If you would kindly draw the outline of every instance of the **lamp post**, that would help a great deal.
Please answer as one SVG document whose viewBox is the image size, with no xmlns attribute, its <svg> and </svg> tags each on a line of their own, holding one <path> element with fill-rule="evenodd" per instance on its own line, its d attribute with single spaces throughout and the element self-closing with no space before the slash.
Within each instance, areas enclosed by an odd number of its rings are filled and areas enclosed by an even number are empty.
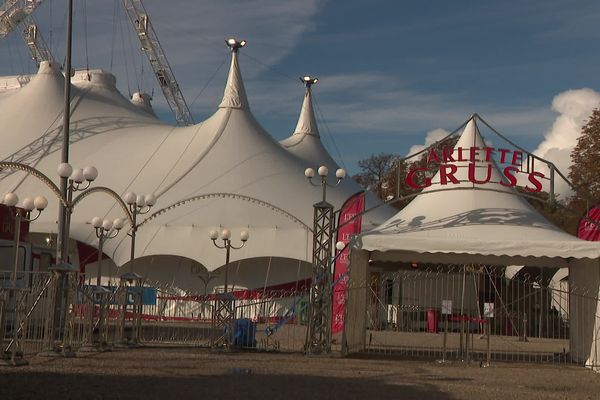
<svg viewBox="0 0 600 400">
<path fill-rule="evenodd" d="M 202 282 L 204 286 L 204 298 L 205 302 L 209 298 L 207 293 L 208 289 L 208 285 L 212 280 L 217 278 L 219 276 L 208 271 L 206 271 L 206 274 L 200 273 L 196 275 Z M 200 313 L 199 318 L 203 320 L 205 319 L 205 313 L 207 309 L 206 304 L 207 303 L 203 303 Z M 209 305 L 208 310 L 209 314 L 211 312 L 211 308 Z M 212 319 L 212 314 L 210 316 Z"/>
<path fill-rule="evenodd" d="M 64 240 L 64 234 L 68 238 L 71 214 L 76 205 L 90 194 L 98 192 L 107 194 L 113 198 L 125 213 L 131 224 L 131 218 L 127 206 L 116 192 L 104 186 L 90 187 L 91 183 L 98 177 L 98 172 L 96 168 L 91 166 L 74 170 L 69 163 L 60 163 L 57 170 L 61 180 L 66 180 L 66 196 L 61 190 L 50 178 L 40 171 L 25 164 L 14 162 L 0 162 L 0 170 L 7 169 L 22 171 L 43 182 L 54 194 L 58 199 L 60 204 L 65 210 L 65 223 L 64 228 L 58 236 L 59 242 L 57 253 L 57 264 L 48 269 L 55 273 L 55 288 L 54 303 L 51 310 L 51 315 L 45 336 L 48 340 L 48 350 L 39 355 L 46 356 L 74 356 L 65 346 L 66 330 L 66 319 L 69 306 L 69 273 L 77 271 L 68 262 L 68 240 Z M 79 192 L 77 196 L 73 197 L 75 192 Z"/>
<path fill-rule="evenodd" d="M 305 175 L 312 186 L 322 186 L 322 200 L 314 204 L 313 235 L 313 249 L 312 260 L 313 266 L 308 313 L 308 325 L 305 349 L 305 354 L 318 354 L 331 351 L 331 275 L 332 275 L 330 262 L 332 254 L 332 242 L 335 222 L 334 217 L 333 206 L 326 201 L 327 188 L 339 185 L 346 175 L 345 170 L 339 168 L 336 172 L 336 180 L 335 184 L 330 184 L 327 178 L 329 171 L 327 167 L 321 166 L 317 171 L 320 178 L 320 183 L 315 183 L 311 180 L 315 175 L 315 171 L 311 168 L 305 169 Z"/>
<path fill-rule="evenodd" d="M 217 248 L 226 250 L 225 274 L 224 279 L 224 289 L 223 293 L 217 293 L 215 300 L 215 306 L 212 318 L 213 335 L 223 332 L 217 338 L 213 337 L 212 347 L 224 346 L 228 347 L 231 346 L 233 331 L 233 321 L 235 318 L 235 299 L 232 293 L 229 293 L 228 280 L 228 273 L 231 249 L 237 250 L 243 248 L 249 238 L 249 232 L 245 230 L 240 232 L 241 245 L 235 247 L 231 241 L 231 233 L 229 229 L 222 229 L 220 233 L 220 238 L 224 244 L 218 244 L 219 232 L 216 230 L 210 230 L 209 237 Z"/>
<path fill-rule="evenodd" d="M 18 272 L 21 225 L 23 221 L 28 222 L 34 221 L 40 216 L 42 211 L 47 207 L 48 201 L 44 196 L 38 196 L 33 199 L 28 197 L 23 200 L 22 204 L 22 208 L 16 208 L 18 201 L 18 196 L 11 192 L 4 195 L 4 204 L 14 211 L 14 219 L 15 223 L 14 232 L 14 262 L 10 280 L 10 285 L 0 293 L 0 300 L 1 304 L 0 313 L 0 364 L 17 366 L 29 364 L 20 355 L 21 346 L 19 334 L 21 330 L 21 326 L 20 315 L 22 311 L 24 298 L 22 291 L 26 290 L 26 284 L 21 287 L 18 284 Z M 6 349 L 3 343 L 5 332 L 6 317 L 8 309 L 8 304 L 12 296 L 13 300 L 12 340 Z M 36 210 L 36 214 L 32 216 L 33 210 Z"/>
<path fill-rule="evenodd" d="M 154 194 L 138 195 L 133 192 L 127 192 L 123 198 L 127 205 L 131 224 L 131 228 L 128 234 L 131 239 L 129 272 L 120 275 L 121 308 L 119 328 L 120 346 L 136 346 L 140 345 L 142 298 L 143 285 L 142 276 L 134 272 L 136 235 L 138 227 L 137 216 L 147 214 L 156 203 L 157 199 Z M 129 301 L 129 287 L 135 288 L 131 293 L 133 298 L 132 327 L 132 334 L 131 338 L 125 338 L 125 327 L 126 313 Z"/>
<path fill-rule="evenodd" d="M 94 217 L 91 222 L 95 232 L 95 234 L 99 241 L 97 266 L 96 283 L 92 296 L 90 296 L 93 300 L 91 303 L 90 312 L 88 317 L 87 344 L 78 350 L 83 352 L 100 351 L 109 351 L 108 344 L 107 309 L 110 304 L 110 291 L 103 287 L 101 282 L 102 272 L 103 248 L 105 241 L 116 237 L 124 225 L 124 221 L 119 218 L 112 221 L 98 217 Z M 94 319 L 94 303 L 97 301 L 99 305 L 99 314 L 98 323 L 100 340 L 95 345 L 93 341 Z"/>
<path fill-rule="evenodd" d="M 59 231 L 57 235 L 57 265 L 51 268 L 56 274 L 56 284 L 52 317 L 49 334 L 49 350 L 42 355 L 55 356 L 75 356 L 70 350 L 65 348 L 66 324 L 69 302 L 69 273 L 75 272 L 69 261 L 69 249 L 70 223 L 74 205 L 73 194 L 78 191 L 82 192 L 80 196 L 90 189 L 91 183 L 99 176 L 96 168 L 92 166 L 74 169 L 68 162 L 62 162 L 57 169 L 61 184 L 60 195 L 60 204 Z M 63 145 L 63 153 L 65 152 Z"/>
<path fill-rule="evenodd" d="M 97 274 L 96 281 L 96 287 L 101 287 L 103 248 L 105 241 L 116 237 L 124 225 L 124 221 L 120 217 L 112 221 L 98 217 L 94 217 L 91 223 L 95 230 L 95 234 L 99 241 Z"/>
<path fill-rule="evenodd" d="M 130 259 L 130 267 L 129 269 L 130 273 L 134 273 L 133 266 L 135 255 L 135 249 L 136 233 L 138 228 L 137 221 L 137 216 L 140 215 L 146 214 L 150 211 L 151 207 L 155 205 L 157 200 L 156 196 L 154 194 L 138 195 L 132 192 L 127 192 L 123 198 L 129 209 L 131 217 L 131 230 L 129 234 L 131 238 Z"/>
</svg>

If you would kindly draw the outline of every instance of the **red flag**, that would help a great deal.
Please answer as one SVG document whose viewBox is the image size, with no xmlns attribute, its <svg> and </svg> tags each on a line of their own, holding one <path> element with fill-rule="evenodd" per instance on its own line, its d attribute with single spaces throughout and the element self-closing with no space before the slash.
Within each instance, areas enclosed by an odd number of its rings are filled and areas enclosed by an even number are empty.
<svg viewBox="0 0 600 400">
<path fill-rule="evenodd" d="M 0 239 L 14 240 L 15 230 L 15 218 L 14 213 L 17 208 L 15 207 L 9 207 L 0 204 Z M 20 235 L 19 240 L 23 242 L 28 242 L 29 222 L 23 219 L 21 221 Z"/>
<path fill-rule="evenodd" d="M 589 210 L 586 217 L 582 218 L 579 225 L 578 230 L 578 238 L 589 241 L 600 241 L 600 205 L 596 205 Z"/>
<path fill-rule="evenodd" d="M 345 294 L 347 287 L 347 277 L 340 279 L 341 276 L 345 276 L 347 272 L 349 263 L 348 255 L 350 250 L 348 245 L 337 258 L 335 263 L 334 274 L 334 278 L 332 314 L 332 334 L 334 335 L 341 332 L 344 328 Z M 364 210 L 364 192 L 359 192 L 348 199 L 341 208 L 339 215 L 338 225 L 337 240 L 342 242 L 347 245 L 351 237 L 361 232 L 362 216 L 354 217 L 358 214 L 361 214 Z"/>
</svg>

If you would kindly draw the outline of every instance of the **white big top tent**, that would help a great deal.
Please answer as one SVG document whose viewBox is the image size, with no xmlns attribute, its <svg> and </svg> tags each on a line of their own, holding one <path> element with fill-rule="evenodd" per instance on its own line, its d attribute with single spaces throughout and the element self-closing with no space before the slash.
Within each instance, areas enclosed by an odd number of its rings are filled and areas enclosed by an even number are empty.
<svg viewBox="0 0 600 400">
<path fill-rule="evenodd" d="M 73 77 L 70 162 L 75 167 L 95 166 L 100 173 L 92 186 L 107 186 L 122 196 L 130 191 L 140 194 L 152 193 L 159 199 L 149 214 L 137 218 L 142 223 L 137 233 L 135 271 L 151 280 L 172 283 L 181 289 L 198 290 L 210 280 L 210 288 L 222 284 L 224 252 L 214 247 L 208 236 L 210 230 L 225 227 L 231 230 L 233 243 L 238 244 L 240 230 L 248 230 L 251 238 L 243 249 L 233 252 L 229 281 L 236 280 L 238 287 L 252 288 L 280 284 L 306 278 L 311 274 L 313 204 L 320 200 L 321 189 L 310 185 L 303 174 L 306 168 L 328 165 L 332 182 L 337 167 L 316 136 L 318 142 L 296 154 L 287 150 L 263 129 L 251 114 L 238 63 L 237 52 L 232 52 L 231 64 L 223 98 L 214 114 L 200 124 L 184 127 L 169 126 L 157 119 L 145 103 L 131 103 L 117 91 L 113 75 L 100 71 L 79 72 Z M 27 163 L 58 182 L 57 167 L 60 162 L 61 123 L 64 76 L 53 63 L 43 62 L 37 74 L 24 86 L 21 79 L 5 79 L 5 88 L 0 87 L 0 130 L 3 142 L 0 152 L 0 160 Z M 7 169 L 0 173 L 0 194 L 13 191 L 21 197 L 44 195 L 50 200 L 48 208 L 30 228 L 35 232 L 57 232 L 57 198 L 38 180 L 22 172 L 8 173 Z M 94 193 L 75 206 L 71 224 L 71 238 L 97 247 L 98 241 L 89 222 L 95 216 L 111 219 L 126 216 L 114 200 L 105 194 Z M 129 238 L 122 232 L 117 238 L 105 242 L 104 250 L 119 267 L 128 262 L 130 255 Z M 328 191 L 328 200 L 337 208 L 350 196 L 362 189 L 350 179 L 345 179 L 339 186 Z M 298 124 L 318 133 L 309 92 L 307 90 Z M 382 207 L 362 220 L 365 228 L 376 226 L 392 215 L 391 208 Z M 367 200 L 374 205 L 374 195 Z"/>
<path fill-rule="evenodd" d="M 493 161 L 476 161 L 476 170 L 485 169 L 492 164 L 492 174 L 490 182 L 484 185 L 469 182 L 467 174 L 467 162 L 448 162 L 457 166 L 455 176 L 460 183 L 451 185 L 440 185 L 440 171 L 432 178 L 432 185 L 423 189 L 421 194 L 394 216 L 381 225 L 360 235 L 351 249 L 350 278 L 358 281 L 366 279 L 370 263 L 395 262 L 416 262 L 440 264 L 526 265 L 541 267 L 569 267 L 569 280 L 573 286 L 589 288 L 595 300 L 600 282 L 600 243 L 583 241 L 564 232 L 549 222 L 521 197 L 514 188 L 502 185 L 498 182 L 507 182 Z M 575 307 L 576 302 L 570 302 L 570 344 L 571 356 L 591 366 L 599 365 L 600 350 L 597 346 L 599 323 L 596 304 L 585 313 Z M 486 147 L 477 127 L 476 120 L 471 118 L 454 148 Z M 365 326 L 358 323 L 347 335 L 349 350 L 363 347 Z M 353 291 L 355 297 L 349 298 L 348 305 L 360 315 L 360 311 L 366 307 L 366 298 Z"/>
</svg>

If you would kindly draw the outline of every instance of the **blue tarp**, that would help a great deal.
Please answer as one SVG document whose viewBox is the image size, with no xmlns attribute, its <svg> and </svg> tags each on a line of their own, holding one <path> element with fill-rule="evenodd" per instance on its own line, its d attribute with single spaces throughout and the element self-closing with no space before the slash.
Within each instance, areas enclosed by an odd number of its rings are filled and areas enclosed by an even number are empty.
<svg viewBox="0 0 600 400">
<path fill-rule="evenodd" d="M 240 319 L 235 319 L 233 329 L 234 334 L 233 339 L 233 345 L 239 347 L 252 348 L 256 347 L 256 342 L 255 338 L 256 330 L 256 324 L 249 319 L 245 318 Z"/>
</svg>

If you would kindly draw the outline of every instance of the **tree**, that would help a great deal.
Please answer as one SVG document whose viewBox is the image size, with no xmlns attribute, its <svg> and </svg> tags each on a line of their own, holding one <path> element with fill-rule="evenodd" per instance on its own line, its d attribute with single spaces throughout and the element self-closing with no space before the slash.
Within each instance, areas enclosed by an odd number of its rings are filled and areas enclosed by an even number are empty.
<svg viewBox="0 0 600 400">
<path fill-rule="evenodd" d="M 367 159 L 357 161 L 361 172 L 352 177 L 364 188 L 372 191 L 379 197 L 383 199 L 389 187 L 389 183 L 385 179 L 395 167 L 398 156 L 391 153 L 383 153 L 383 152 L 376 155 L 373 155 Z"/>
<path fill-rule="evenodd" d="M 361 172 L 353 177 L 363 188 L 373 191 L 379 198 L 385 201 L 395 198 L 408 196 L 421 190 L 409 187 L 404 181 L 409 170 L 416 168 L 427 166 L 431 172 L 430 177 L 438 171 L 439 167 L 439 162 L 428 159 L 429 151 L 433 148 L 440 155 L 444 147 L 454 147 L 458 140 L 458 136 L 453 136 L 433 144 L 425 151 L 408 159 L 403 159 L 396 155 L 389 153 L 380 153 L 358 162 Z M 401 209 L 407 205 L 412 199 L 411 197 L 401 201 L 397 201 L 392 204 L 396 208 Z M 426 177 L 422 174 L 415 177 L 415 181 L 421 185 Z"/>
<path fill-rule="evenodd" d="M 545 191 L 534 193 L 529 192 L 521 187 L 516 187 L 516 190 L 524 195 L 528 195 L 524 199 L 553 224 L 559 227 L 563 230 L 575 236 L 577 235 L 577 230 L 581 214 L 575 210 L 580 210 L 580 207 L 576 207 L 572 204 L 567 205 L 565 201 L 549 201 L 550 197 L 549 193 Z M 535 200 L 528 196 L 530 196 L 537 198 L 539 200 Z"/>
<path fill-rule="evenodd" d="M 571 154 L 571 158 L 572 164 L 569 169 L 569 177 L 575 189 L 576 194 L 571 200 L 572 203 L 588 200 L 592 202 L 590 205 L 596 204 L 600 202 L 600 109 L 596 107 L 593 111 L 589 119 L 582 129 L 582 133 L 578 140 L 576 145 Z"/>
</svg>

